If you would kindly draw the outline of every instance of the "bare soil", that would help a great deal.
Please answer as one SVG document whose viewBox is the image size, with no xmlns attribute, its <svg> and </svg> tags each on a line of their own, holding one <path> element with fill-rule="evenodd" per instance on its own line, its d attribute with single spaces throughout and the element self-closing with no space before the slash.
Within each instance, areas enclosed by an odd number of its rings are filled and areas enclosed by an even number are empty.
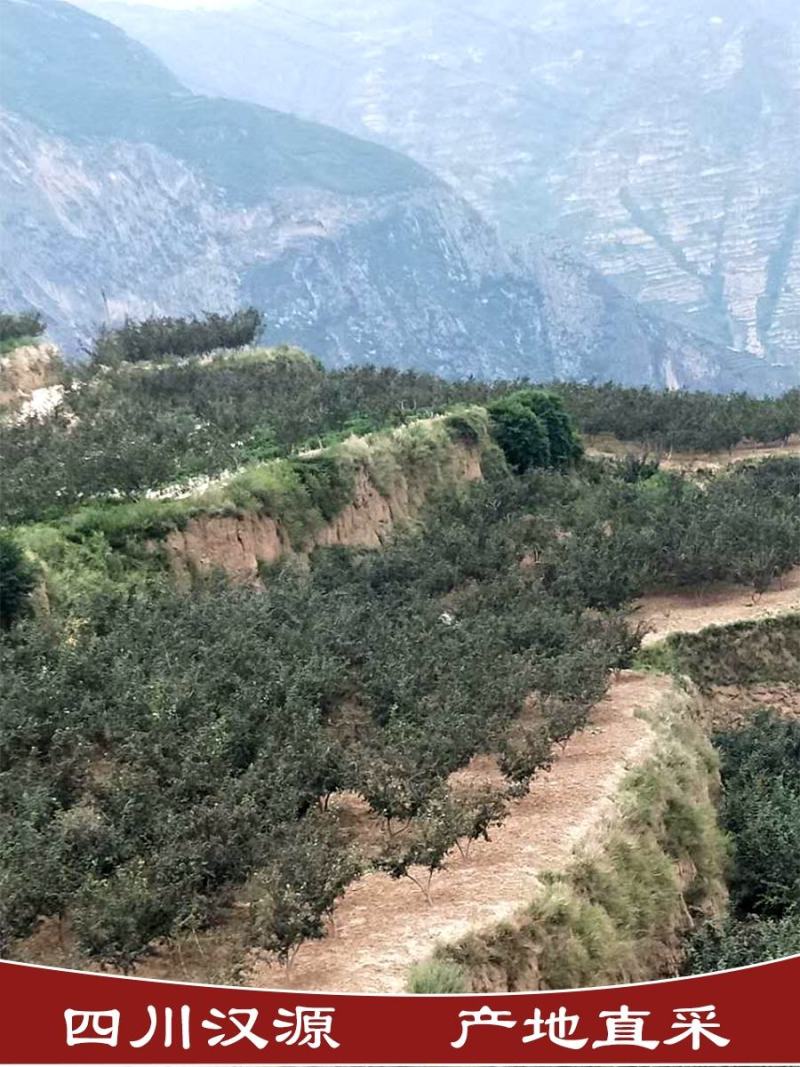
<svg viewBox="0 0 800 1067">
<path fill-rule="evenodd" d="M 794 435 L 786 441 L 769 444 L 743 443 L 726 452 L 707 452 L 693 451 L 664 453 L 660 458 L 661 466 L 666 469 L 687 471 L 716 470 L 731 464 L 756 459 L 763 459 L 775 456 L 783 457 L 800 455 L 800 436 Z M 588 437 L 587 454 L 591 456 L 619 458 L 627 454 L 640 454 L 645 450 L 643 445 L 621 441 L 610 435 L 597 435 Z"/>
<path fill-rule="evenodd" d="M 726 625 L 740 621 L 756 621 L 800 610 L 800 567 L 795 567 L 774 583 L 772 588 L 761 594 L 755 594 L 753 590 L 733 585 L 715 585 L 700 590 L 660 593 L 645 596 L 637 603 L 637 617 L 650 628 L 642 643 L 646 646 L 678 632 L 694 633 L 713 625 Z"/>
<path fill-rule="evenodd" d="M 403 992 L 411 966 L 427 957 L 437 941 L 453 941 L 473 930 L 509 918 L 533 899 L 542 872 L 566 864 L 576 843 L 597 830 L 611 810 L 616 787 L 627 770 L 641 761 L 654 736 L 650 726 L 636 712 L 653 707 L 672 689 L 668 678 L 624 671 L 594 713 L 588 729 L 571 739 L 551 770 L 537 777 L 528 795 L 514 804 L 502 826 L 494 830 L 490 842 L 475 842 L 467 859 L 454 851 L 447 869 L 432 880 L 432 905 L 427 904 L 420 890 L 406 879 L 394 881 L 383 873 L 369 873 L 349 888 L 335 912 L 335 932 L 323 940 L 303 945 L 290 972 L 274 963 L 256 962 L 249 973 L 249 984 L 272 987 L 360 992 Z M 484 758 L 471 766 L 476 778 L 492 772 Z"/>
<path fill-rule="evenodd" d="M 706 720 L 712 730 L 725 730 L 736 729 L 743 726 L 757 708 L 768 708 L 782 716 L 800 719 L 800 688 L 790 683 L 773 683 L 768 684 L 758 683 L 750 685 L 722 685 L 713 687 L 703 698 Z"/>
</svg>

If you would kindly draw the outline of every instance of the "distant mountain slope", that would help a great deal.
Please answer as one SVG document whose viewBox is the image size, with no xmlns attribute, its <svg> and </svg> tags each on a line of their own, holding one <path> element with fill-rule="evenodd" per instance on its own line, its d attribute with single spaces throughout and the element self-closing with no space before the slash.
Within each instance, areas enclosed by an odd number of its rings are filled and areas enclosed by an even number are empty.
<svg viewBox="0 0 800 1067">
<path fill-rule="evenodd" d="M 154 48 L 192 86 L 287 108 L 403 150 L 444 177 L 510 236 L 551 233 L 576 245 L 593 266 L 649 308 L 719 342 L 797 368 L 800 363 L 800 8 L 795 0 L 557 0 L 533 4 L 499 0 L 489 6 L 477 0 L 378 0 L 336 7 L 325 0 L 298 0 L 294 5 L 243 3 L 233 9 L 181 11 L 87 0 Z"/>
<path fill-rule="evenodd" d="M 111 25 L 59 0 L 3 0 L 0 73 L 3 103 L 0 184 L 3 255 L 0 301 L 9 306 L 35 305 L 48 317 L 56 337 L 72 348 L 104 319 L 229 308 L 251 300 L 266 312 L 268 338 L 299 343 L 332 364 L 365 361 L 484 376 L 601 377 L 627 382 L 761 390 L 773 384 L 754 360 L 741 367 L 728 351 L 652 319 L 587 268 L 542 252 L 519 257 L 503 250 L 490 226 L 436 177 L 398 153 L 256 105 L 190 94 L 149 52 Z"/>
<path fill-rule="evenodd" d="M 6 108 L 54 133 L 70 138 L 104 138 L 153 144 L 176 157 L 243 203 L 257 203 L 267 190 L 285 185 L 307 185 L 347 195 L 390 193 L 436 181 L 431 174 L 402 154 L 293 116 L 235 101 L 195 95 L 183 87 L 154 55 L 117 28 L 71 5 L 45 0 L 11 0 L 3 3 L 3 63 L 0 69 L 0 95 Z"/>
</svg>

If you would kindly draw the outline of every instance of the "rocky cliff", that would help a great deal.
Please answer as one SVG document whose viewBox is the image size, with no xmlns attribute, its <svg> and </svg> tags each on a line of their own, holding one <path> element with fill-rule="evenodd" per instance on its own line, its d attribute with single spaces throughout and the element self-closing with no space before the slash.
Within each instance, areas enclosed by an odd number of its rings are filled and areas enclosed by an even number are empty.
<svg viewBox="0 0 800 1067">
<path fill-rule="evenodd" d="M 265 311 L 269 339 L 298 343 L 332 364 L 363 360 L 462 375 L 609 378 L 631 383 L 762 389 L 775 384 L 755 359 L 743 368 L 723 345 L 698 341 L 677 327 L 664 328 L 592 271 L 546 253 L 512 254 L 503 248 L 490 224 L 431 173 L 394 151 L 255 105 L 195 95 L 183 87 L 151 54 L 113 26 L 59 0 L 4 1 L 0 85 L 4 105 L 0 175 L 4 263 L 0 278 L 0 301 L 9 306 L 33 305 L 45 313 L 54 336 L 74 353 L 101 322 L 154 314 L 183 314 L 253 302 Z"/>
<path fill-rule="evenodd" d="M 512 239 L 549 232 L 576 245 L 594 267 L 652 310 L 719 342 L 795 369 L 800 361 L 800 120 L 800 18 L 793 0 L 675 0 L 599 0 L 591 5 L 573 0 L 527 5 L 501 0 L 491 6 L 469 0 L 457 6 L 413 0 L 380 0 L 333 9 L 323 0 L 303 0 L 289 8 L 242 3 L 233 10 L 191 12 L 86 0 L 148 43 L 193 86 L 284 107 L 403 150 L 447 179 Z"/>
<path fill-rule="evenodd" d="M 15 410 L 31 402 L 37 393 L 41 394 L 57 381 L 61 365 L 60 357 L 56 347 L 48 343 L 32 343 L 19 346 L 0 358 L 0 409 L 9 408 Z"/>
</svg>

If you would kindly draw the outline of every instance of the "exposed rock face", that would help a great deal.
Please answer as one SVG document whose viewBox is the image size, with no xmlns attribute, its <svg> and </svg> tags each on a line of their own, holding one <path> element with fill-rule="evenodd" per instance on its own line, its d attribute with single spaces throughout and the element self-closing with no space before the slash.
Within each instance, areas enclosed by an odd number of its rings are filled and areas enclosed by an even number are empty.
<svg viewBox="0 0 800 1067">
<path fill-rule="evenodd" d="M 549 241 L 546 246 L 531 244 L 528 259 L 540 285 L 543 329 L 548 350 L 552 353 L 551 378 L 608 381 L 613 358 L 615 380 L 629 384 L 652 383 L 668 389 L 691 388 L 772 390 L 800 381 L 800 374 L 775 369 L 745 353 L 726 349 L 676 323 L 661 319 L 611 284 L 606 278 L 558 244 Z"/>
<path fill-rule="evenodd" d="M 238 296 L 233 266 L 220 251 L 221 222 L 201 182 L 186 166 L 153 146 L 120 143 L 78 145 L 16 117 L 3 114 L 0 133 L 2 137 L 3 243 L 14 255 L 6 256 L 0 289 L 4 305 L 41 308 L 52 333 L 73 350 L 102 322 L 185 307 L 232 308 Z"/>
<path fill-rule="evenodd" d="M 174 574 L 182 581 L 190 579 L 193 573 L 207 573 L 218 569 L 241 581 L 252 582 L 258 578 L 260 563 L 272 564 L 291 553 L 305 554 L 317 547 L 342 546 L 368 548 L 380 548 L 395 525 L 411 520 L 424 502 L 432 486 L 421 482 L 413 482 L 399 472 L 390 491 L 381 492 L 365 468 L 357 470 L 352 499 L 333 520 L 316 531 L 303 544 L 294 544 L 283 524 L 268 516 L 245 512 L 238 516 L 200 516 L 190 519 L 184 528 L 170 532 L 165 539 L 164 546 Z M 447 466 L 448 478 L 456 482 L 469 482 L 482 478 L 480 449 L 463 444 L 453 445 Z"/>
<path fill-rule="evenodd" d="M 8 405 L 17 408 L 30 402 L 35 395 L 48 389 L 60 364 L 60 357 L 57 347 L 49 343 L 22 345 L 0 358 L 0 406 Z"/>
<path fill-rule="evenodd" d="M 2 91 L 7 110 L 0 127 L 3 267 L 0 273 L 0 303 L 40 308 L 63 346 L 73 350 L 103 322 L 150 315 L 225 310 L 249 301 L 264 309 L 269 340 L 301 344 L 331 364 L 366 361 L 461 375 L 608 378 L 628 383 L 764 389 L 772 385 L 756 362 L 742 369 L 721 345 L 700 342 L 646 314 L 583 265 L 505 251 L 491 226 L 431 173 L 394 151 L 254 105 L 196 96 L 184 88 L 153 56 L 114 27 L 58 0 L 3 1 Z M 80 66 L 66 61 L 71 54 L 83 57 Z"/>
<path fill-rule="evenodd" d="M 448 180 L 512 239 L 548 232 L 575 244 L 599 271 L 654 310 L 717 341 L 796 368 L 800 359 L 800 12 L 796 0 L 638 0 L 526 4 L 465 0 L 457 7 L 418 0 L 383 0 L 333 7 L 324 0 L 302 0 L 289 8 L 244 4 L 235 10 L 187 12 L 85 0 L 154 48 L 189 85 L 289 109 L 403 150 Z"/>
<path fill-rule="evenodd" d="M 7 306 L 40 308 L 67 350 L 88 339 L 101 322 L 158 314 L 199 313 L 208 309 L 228 310 L 250 301 L 264 310 L 270 339 L 297 343 L 335 365 L 356 361 L 419 367 L 451 374 L 550 376 L 550 357 L 543 340 L 537 282 L 525 265 L 503 251 L 490 227 L 445 187 L 431 179 L 417 187 L 367 197 L 316 188 L 270 188 L 257 203 L 244 203 L 214 187 L 199 170 L 156 145 L 114 140 L 77 141 L 51 132 L 17 115 L 0 116 L 0 192 L 6 206 L 2 231 L 6 265 L 0 273 L 0 300 Z"/>
</svg>

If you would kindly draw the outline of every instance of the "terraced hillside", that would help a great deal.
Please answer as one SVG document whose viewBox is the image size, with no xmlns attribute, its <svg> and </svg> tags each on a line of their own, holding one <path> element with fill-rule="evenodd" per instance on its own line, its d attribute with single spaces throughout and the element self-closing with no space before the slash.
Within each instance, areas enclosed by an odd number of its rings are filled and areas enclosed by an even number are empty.
<svg viewBox="0 0 800 1067">
<path fill-rule="evenodd" d="M 231 12 L 193 12 L 86 1 L 148 44 L 191 85 L 289 109 L 401 149 L 449 181 L 515 241 L 546 234 L 575 248 L 598 271 L 651 310 L 746 353 L 796 368 L 800 357 L 798 158 L 800 150 L 797 5 L 789 0 L 718 2 L 689 0 L 580 3 L 567 0 L 534 5 L 465 3 L 378 0 L 333 11 L 323 0 L 306 0 L 290 8 L 245 4 Z M 260 77 L 265 66 L 278 76 Z"/>
<path fill-rule="evenodd" d="M 548 937 L 558 937 L 548 926 L 560 889 L 548 890 L 547 878 L 561 871 L 567 900 L 581 874 L 580 865 L 614 847 L 619 822 L 646 773 L 677 773 L 680 738 L 691 769 L 683 768 L 683 782 L 696 818 L 713 819 L 714 780 L 697 771 L 708 748 L 696 735 L 687 742 L 701 709 L 697 694 L 685 694 L 668 675 L 623 671 L 594 710 L 584 733 L 569 741 L 550 770 L 538 777 L 527 796 L 517 803 L 489 842 L 476 842 L 467 858 L 453 852 L 428 904 L 413 884 L 392 883 L 382 874 L 368 875 L 350 889 L 334 912 L 335 933 L 305 949 L 288 976 L 284 968 L 254 965 L 250 980 L 260 986 L 369 992 L 403 992 L 413 978 L 414 968 L 430 957 L 432 943 L 438 959 L 456 961 L 475 988 L 529 989 L 638 980 L 655 976 L 670 960 L 676 934 L 685 928 L 681 893 L 698 889 L 675 879 L 673 897 L 647 937 L 636 939 L 623 923 L 607 920 L 607 961 L 600 955 L 578 973 L 549 955 Z M 640 613 L 654 640 L 711 625 L 753 620 L 751 596 L 742 589 L 729 588 L 714 594 L 713 607 L 700 620 L 691 594 L 672 598 L 685 611 L 665 627 L 660 603 L 653 597 L 641 604 Z M 724 849 L 707 826 L 692 845 L 698 853 L 666 854 L 676 867 L 688 859 L 709 862 L 706 908 L 723 908 Z M 794 572 L 788 595 L 772 606 L 771 619 L 800 614 L 800 573 Z M 483 781 L 498 777 L 497 766 L 477 758 L 461 774 Z M 626 830 L 638 849 L 646 849 L 646 831 L 635 823 Z M 774 686 L 766 697 L 761 691 L 738 700 L 752 707 L 775 698 Z M 658 820 L 658 802 L 676 802 L 650 793 L 648 820 Z M 503 949 L 503 939 L 518 943 Z M 575 938 L 580 928 L 575 915 Z"/>
<path fill-rule="evenodd" d="M 290 983 L 317 959 L 323 973 L 344 974 L 338 946 L 350 944 L 353 979 L 398 988 L 438 914 L 452 938 L 438 963 L 477 989 L 565 982 L 560 944 L 567 937 L 580 980 L 676 970 L 686 928 L 722 906 L 721 847 L 713 819 L 714 761 L 695 716 L 695 700 L 653 675 L 631 674 L 644 634 L 630 608 L 642 596 L 732 581 L 763 597 L 800 562 L 800 471 L 792 454 L 688 476 L 645 457 L 587 458 L 565 404 L 577 398 L 509 383 L 495 387 L 375 370 L 328 372 L 300 352 L 249 350 L 185 360 L 94 367 L 64 379 L 62 405 L 40 417 L 8 411 L 3 439 L 11 481 L 0 545 L 4 704 L 0 727 L 0 932 L 2 951 L 15 958 L 205 979 L 254 977 L 269 960 Z M 784 402 L 698 396 L 691 403 L 742 431 L 776 424 Z M 382 900 L 413 901 L 408 942 L 391 923 L 393 947 L 360 939 L 374 894 Z M 652 396 L 654 427 L 668 430 L 684 397 Z M 628 392 L 597 389 L 591 396 L 593 419 L 630 401 Z M 565 837 L 552 811 L 571 793 L 579 802 Z M 593 826 L 598 855 L 569 852 Z M 609 948 L 592 956 L 571 920 Z M 644 926 L 631 923 L 644 905 L 638 886 L 653 905 Z M 529 893 L 533 912 L 517 929 L 516 911 Z M 524 865 L 511 846 L 531 834 Z M 343 927 L 342 939 L 325 936 L 332 921 Z M 45 484 L 25 476 L 38 469 L 53 480 Z M 386 958 L 385 978 L 371 968 Z"/>
</svg>

